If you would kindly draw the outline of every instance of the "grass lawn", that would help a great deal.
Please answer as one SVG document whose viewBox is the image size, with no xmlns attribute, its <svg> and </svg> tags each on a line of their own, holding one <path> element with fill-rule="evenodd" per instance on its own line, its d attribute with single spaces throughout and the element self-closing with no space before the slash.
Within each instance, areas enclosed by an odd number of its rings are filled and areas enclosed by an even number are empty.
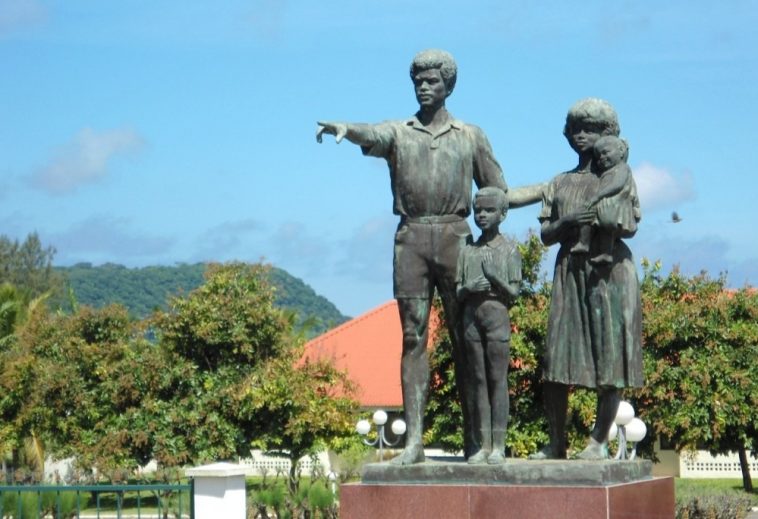
<svg viewBox="0 0 758 519">
<path fill-rule="evenodd" d="M 758 492 L 754 489 L 752 493 L 748 493 L 743 490 L 741 479 L 705 479 L 675 478 L 675 488 L 676 496 L 678 500 L 689 497 L 712 495 L 724 495 L 745 496 L 750 498 L 754 507 L 758 506 Z M 758 485 L 758 481 L 754 480 L 754 487 Z"/>
</svg>

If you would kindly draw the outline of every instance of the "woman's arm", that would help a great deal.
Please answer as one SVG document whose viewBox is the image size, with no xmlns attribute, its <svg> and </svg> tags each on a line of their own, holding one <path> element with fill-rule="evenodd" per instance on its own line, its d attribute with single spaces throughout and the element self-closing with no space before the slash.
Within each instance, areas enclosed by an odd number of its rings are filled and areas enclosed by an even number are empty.
<svg viewBox="0 0 758 519">
<path fill-rule="evenodd" d="M 508 189 L 509 208 L 518 208 L 533 204 L 542 201 L 544 193 L 548 186 L 548 183 L 542 183 L 526 186 L 522 186 Z"/>
<path fill-rule="evenodd" d="M 558 243 L 571 228 L 580 225 L 593 223 L 595 216 L 595 211 L 584 211 L 564 216 L 554 221 L 545 220 L 542 224 L 541 229 L 541 239 L 544 245 L 549 246 Z"/>
</svg>

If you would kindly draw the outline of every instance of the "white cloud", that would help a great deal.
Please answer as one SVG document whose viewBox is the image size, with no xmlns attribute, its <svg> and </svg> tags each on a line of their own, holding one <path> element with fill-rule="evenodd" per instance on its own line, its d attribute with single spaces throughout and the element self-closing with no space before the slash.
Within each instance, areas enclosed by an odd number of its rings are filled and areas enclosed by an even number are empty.
<svg viewBox="0 0 758 519">
<path fill-rule="evenodd" d="M 397 227 L 397 218 L 389 216 L 373 218 L 364 222 L 355 229 L 352 235 L 340 248 L 343 252 L 343 256 L 336 266 L 338 271 L 346 273 L 356 278 L 376 282 L 386 282 L 392 279 L 392 262 L 394 233 Z"/>
<path fill-rule="evenodd" d="M 31 179 L 33 186 L 52 193 L 60 194 L 72 191 L 82 185 L 94 182 L 107 175 L 110 165 L 115 157 L 137 153 L 144 145 L 144 139 L 135 131 L 128 129 L 119 129 L 97 132 L 89 128 L 84 128 L 67 144 L 59 150 L 49 163 L 34 173 Z"/>
<path fill-rule="evenodd" d="M 128 219 L 101 215 L 95 215 L 75 224 L 64 232 L 50 235 L 50 240 L 55 246 L 63 263 L 82 261 L 98 262 L 107 261 L 132 263 L 154 262 L 170 251 L 174 243 L 174 239 L 146 234 L 131 229 Z"/>
<path fill-rule="evenodd" d="M 705 272 L 712 278 L 717 278 L 722 274 L 726 274 L 728 287 L 741 287 L 748 283 L 754 286 L 758 284 L 758 261 L 754 258 L 740 258 L 734 257 L 731 244 L 721 236 L 709 235 L 694 237 L 676 236 L 670 233 L 662 233 L 654 229 L 642 229 L 635 238 L 627 242 L 632 249 L 638 262 L 643 258 L 653 261 L 661 260 L 665 275 L 676 265 L 684 275 L 690 276 Z"/>
<path fill-rule="evenodd" d="M 676 205 L 684 201 L 693 199 L 695 195 L 693 176 L 688 172 L 679 175 L 675 175 L 665 169 L 646 162 L 644 162 L 633 170 L 634 177 L 638 190 L 640 202 L 644 212 L 660 209 L 675 209 Z"/>
<path fill-rule="evenodd" d="M 0 36 L 3 36 L 19 29 L 44 22 L 48 16 L 48 11 L 38 0 L 0 0 Z"/>
<path fill-rule="evenodd" d="M 304 269 L 308 275 L 316 275 L 321 273 L 327 265 L 331 263 L 332 245 L 330 237 L 310 234 L 306 225 L 301 222 L 286 222 L 277 227 L 267 239 L 265 250 L 272 252 L 270 259 L 273 263 L 286 269 L 291 268 L 299 272 Z"/>
<path fill-rule="evenodd" d="M 248 257 L 250 252 L 250 242 L 254 239 L 253 235 L 262 233 L 265 229 L 262 223 L 253 219 L 241 220 L 221 223 L 208 229 L 197 238 L 198 249 L 194 256 L 200 261 L 224 261 Z"/>
<path fill-rule="evenodd" d="M 280 39 L 284 29 L 284 18 L 287 7 L 287 2 L 283 0 L 255 0 L 252 4 L 248 20 L 253 31 L 258 38 L 266 42 L 271 42 Z"/>
</svg>

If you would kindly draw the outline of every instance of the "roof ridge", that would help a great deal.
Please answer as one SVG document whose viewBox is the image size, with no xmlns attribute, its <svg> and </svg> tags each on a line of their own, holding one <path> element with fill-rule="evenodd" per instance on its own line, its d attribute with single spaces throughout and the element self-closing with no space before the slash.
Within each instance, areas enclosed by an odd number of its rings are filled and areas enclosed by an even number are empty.
<svg viewBox="0 0 758 519">
<path fill-rule="evenodd" d="M 306 343 L 306 347 L 311 344 L 323 341 L 356 325 L 392 305 L 396 305 L 396 300 L 393 299 L 382 304 L 354 318 L 327 332 L 312 339 Z"/>
</svg>

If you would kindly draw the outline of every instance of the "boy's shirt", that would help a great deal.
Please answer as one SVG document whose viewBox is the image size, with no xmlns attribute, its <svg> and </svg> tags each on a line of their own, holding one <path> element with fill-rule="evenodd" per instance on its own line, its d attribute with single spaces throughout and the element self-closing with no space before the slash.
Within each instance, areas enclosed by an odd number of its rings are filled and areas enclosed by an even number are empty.
<svg viewBox="0 0 758 519">
<path fill-rule="evenodd" d="M 506 238 L 500 233 L 496 238 L 487 243 L 481 243 L 481 237 L 476 243 L 467 245 L 463 248 L 459 257 L 456 279 L 456 285 L 460 286 L 465 282 L 482 278 L 489 282 L 483 272 L 482 263 L 487 255 L 492 255 L 497 276 L 507 283 L 522 280 L 522 261 L 520 253 L 515 242 Z M 491 288 L 486 294 L 494 296 L 502 300 L 505 295 Z"/>
</svg>

